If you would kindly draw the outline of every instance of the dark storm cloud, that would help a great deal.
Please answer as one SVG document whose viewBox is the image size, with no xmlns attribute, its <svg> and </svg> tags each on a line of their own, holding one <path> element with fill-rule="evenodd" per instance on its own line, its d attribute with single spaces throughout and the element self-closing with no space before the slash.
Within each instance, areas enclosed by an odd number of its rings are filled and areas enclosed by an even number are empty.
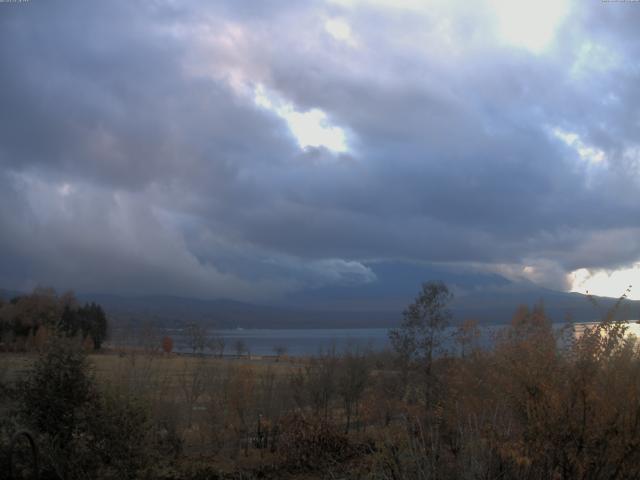
<svg viewBox="0 0 640 480">
<path fill-rule="evenodd" d="M 117 184 L 133 182 L 133 186 L 183 172 L 190 177 L 189 162 L 210 159 L 221 165 L 230 156 L 235 161 L 246 155 L 251 162 L 267 161 L 282 154 L 288 148 L 280 122 L 235 99 L 225 83 L 187 74 L 186 59 L 192 46 L 175 31 L 174 17 L 154 15 L 155 10 L 146 3 L 135 6 L 128 2 L 115 2 L 109 7 L 104 4 L 53 1 L 4 12 L 2 55 L 4 60 L 2 102 L 6 109 L 3 143 L 4 159 L 14 164 L 47 163 L 57 169 L 80 170 L 81 174 L 106 176 Z M 220 60 L 214 55 L 200 60 L 214 66 Z M 255 142 L 239 141 L 249 133 Z M 227 162 L 234 171 L 242 166 Z M 267 147 L 258 155 L 257 146 Z"/>
<path fill-rule="evenodd" d="M 0 282 L 13 288 L 40 282 L 92 290 L 161 292 L 263 299 L 309 285 L 369 282 L 375 279 L 365 262 L 395 258 L 419 261 L 480 264 L 490 268 L 536 266 L 536 279 L 561 283 L 564 272 L 583 267 L 617 267 L 640 259 L 640 212 L 639 71 L 635 63 L 640 44 L 632 33 L 640 8 L 623 10 L 604 4 L 574 4 L 548 51 L 538 54 L 496 41 L 491 35 L 486 12 L 449 6 L 407 12 L 364 2 L 352 8 L 329 2 L 261 2 L 251 8 L 240 2 L 36 2 L 0 5 L 0 184 Z M 348 152 L 333 153 L 322 147 L 301 149 L 282 114 L 253 102 L 257 86 L 298 112 L 321 109 L 330 123 L 346 131 Z M 337 16 L 352 26 L 352 42 L 330 37 L 323 22 Z M 605 160 L 597 164 L 584 156 L 601 154 Z"/>
</svg>

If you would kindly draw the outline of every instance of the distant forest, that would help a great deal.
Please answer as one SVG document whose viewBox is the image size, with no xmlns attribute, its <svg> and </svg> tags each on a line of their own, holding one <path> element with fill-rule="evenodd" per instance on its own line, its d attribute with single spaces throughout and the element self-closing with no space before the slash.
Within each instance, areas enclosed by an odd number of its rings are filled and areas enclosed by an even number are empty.
<svg viewBox="0 0 640 480">
<path fill-rule="evenodd" d="M 12 351 L 24 351 L 42 347 L 54 331 L 64 336 L 77 339 L 87 350 L 99 350 L 107 337 L 108 325 L 106 314 L 101 306 L 93 302 L 82 304 L 77 300 L 73 292 L 69 292 L 59 295 L 51 288 L 40 288 L 35 289 L 31 294 L 15 296 L 8 301 L 0 300 L 0 348 Z"/>
</svg>

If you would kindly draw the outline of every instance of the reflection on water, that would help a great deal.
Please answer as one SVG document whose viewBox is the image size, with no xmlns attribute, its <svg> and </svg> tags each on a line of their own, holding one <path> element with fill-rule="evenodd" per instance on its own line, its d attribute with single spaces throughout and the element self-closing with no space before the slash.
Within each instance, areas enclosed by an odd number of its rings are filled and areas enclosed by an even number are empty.
<svg viewBox="0 0 640 480">
<path fill-rule="evenodd" d="M 574 338 L 580 338 L 584 332 L 587 328 L 591 329 L 595 328 L 599 324 L 596 322 L 586 322 L 582 323 L 577 323 L 573 324 L 574 334 Z M 626 335 L 628 336 L 632 335 L 636 337 L 640 338 L 640 324 L 638 320 L 627 320 L 626 323 Z"/>
</svg>

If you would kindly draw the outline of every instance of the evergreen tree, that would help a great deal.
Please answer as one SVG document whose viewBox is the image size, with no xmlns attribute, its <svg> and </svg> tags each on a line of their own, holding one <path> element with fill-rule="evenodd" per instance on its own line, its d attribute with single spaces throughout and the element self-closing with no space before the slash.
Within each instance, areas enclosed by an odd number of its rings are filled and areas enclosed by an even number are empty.
<svg viewBox="0 0 640 480">
<path fill-rule="evenodd" d="M 78 333 L 80 326 L 81 322 L 79 312 L 73 309 L 68 305 L 66 305 L 63 310 L 60 320 L 60 328 L 63 333 L 68 337 L 74 337 Z"/>
</svg>

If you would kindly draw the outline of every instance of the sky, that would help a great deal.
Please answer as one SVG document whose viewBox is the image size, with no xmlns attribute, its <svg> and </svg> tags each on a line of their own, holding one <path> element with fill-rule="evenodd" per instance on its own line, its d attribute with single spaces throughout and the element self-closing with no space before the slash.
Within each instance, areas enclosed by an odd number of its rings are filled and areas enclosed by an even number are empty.
<svg viewBox="0 0 640 480">
<path fill-rule="evenodd" d="M 388 261 L 461 266 L 531 281 L 550 288 L 617 296 L 636 283 L 630 297 L 640 298 L 640 72 L 640 3 L 591 0 L 383 0 L 141 1 L 34 0 L 0 3 L 0 288 L 28 289 L 41 284 L 87 292 L 143 294 L 153 293 L 264 301 L 313 287 L 375 283 L 375 263 Z"/>
</svg>

